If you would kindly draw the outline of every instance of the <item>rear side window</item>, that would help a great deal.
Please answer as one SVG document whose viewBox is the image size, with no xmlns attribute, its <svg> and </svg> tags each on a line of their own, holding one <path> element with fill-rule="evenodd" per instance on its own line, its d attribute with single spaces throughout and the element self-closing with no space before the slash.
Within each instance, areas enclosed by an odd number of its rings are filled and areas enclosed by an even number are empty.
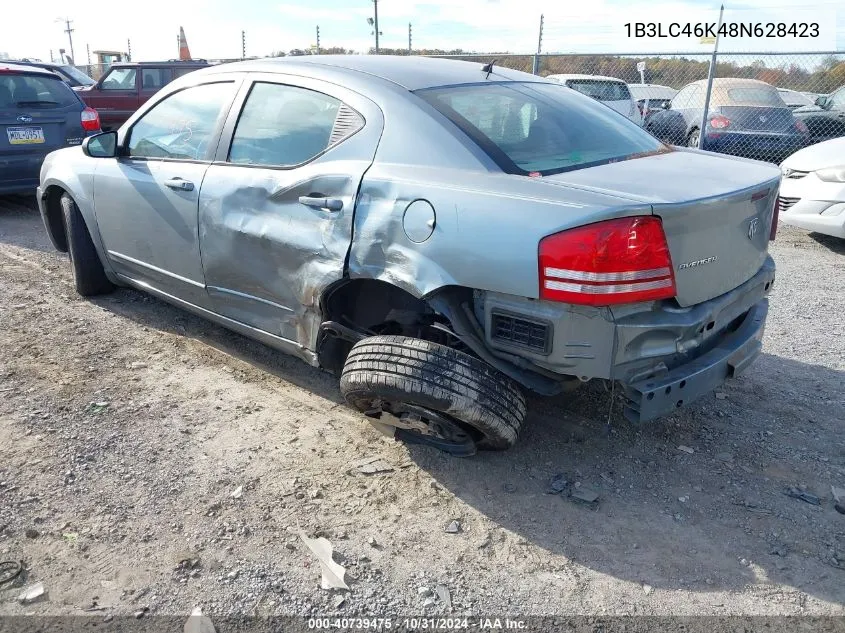
<svg viewBox="0 0 845 633">
<path fill-rule="evenodd" d="M 57 77 L 42 75 L 10 74 L 2 74 L 0 78 L 0 107 L 53 108 L 79 104 L 79 101 L 73 92 L 62 80 Z"/>
<path fill-rule="evenodd" d="M 234 134 L 229 154 L 229 161 L 233 163 L 278 166 L 292 166 L 305 163 L 356 132 L 363 126 L 363 118 L 356 112 L 338 100 L 322 93 L 288 85 L 259 82 L 253 86 L 240 115 Z"/>
<path fill-rule="evenodd" d="M 451 120 L 478 144 L 505 172 L 520 174 L 536 173 L 547 175 L 671 150 L 637 125 L 609 108 L 597 108 L 593 102 L 581 95 L 552 84 L 510 82 L 505 84 L 480 84 L 421 90 L 416 93 Z"/>
<path fill-rule="evenodd" d="M 190 87 L 172 94 L 152 107 L 131 127 L 128 146 L 130 156 L 138 158 L 162 158 L 186 160 L 203 160 L 207 157 L 223 107 L 229 103 L 233 89 L 231 81 Z"/>
<path fill-rule="evenodd" d="M 623 101 L 630 100 L 631 96 L 627 85 L 623 83 L 590 79 L 584 80 L 567 80 L 566 85 L 575 90 L 600 101 Z"/>
<path fill-rule="evenodd" d="M 785 103 L 776 89 L 771 89 L 752 87 L 744 87 L 740 88 L 727 88 L 728 101 L 733 103 L 777 107 L 785 107 Z"/>
<path fill-rule="evenodd" d="M 145 90 L 157 90 L 161 88 L 172 80 L 172 73 L 170 69 L 166 68 L 144 68 L 142 71 L 142 88 Z"/>
<path fill-rule="evenodd" d="M 101 90 L 134 90 L 136 87 L 136 69 L 132 68 L 116 68 L 111 70 L 103 80 L 100 86 Z"/>
</svg>

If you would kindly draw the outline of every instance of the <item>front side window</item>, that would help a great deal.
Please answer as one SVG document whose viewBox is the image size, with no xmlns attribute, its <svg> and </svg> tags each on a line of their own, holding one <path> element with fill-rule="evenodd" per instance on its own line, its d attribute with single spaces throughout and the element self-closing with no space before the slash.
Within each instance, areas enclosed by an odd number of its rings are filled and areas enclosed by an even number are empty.
<svg viewBox="0 0 845 633">
<path fill-rule="evenodd" d="M 229 161 L 233 163 L 278 166 L 295 166 L 308 161 L 325 151 L 328 147 L 351 135 L 363 126 L 363 118 L 337 99 L 321 93 L 287 85 L 259 82 L 252 87 L 236 126 L 229 154 Z"/>
<path fill-rule="evenodd" d="M 568 86 L 599 101 L 626 101 L 631 99 L 630 92 L 626 84 L 622 83 L 601 80 L 585 79 L 573 79 L 566 82 Z"/>
<path fill-rule="evenodd" d="M 582 95 L 550 84 L 509 82 L 504 84 L 479 84 L 422 90 L 415 92 L 448 118 L 466 133 L 507 173 L 525 174 L 535 172 L 545 175 L 672 150 L 637 125 L 608 108 L 596 108 L 594 103 Z"/>
<path fill-rule="evenodd" d="M 164 68 L 144 68 L 142 71 L 142 88 L 145 90 L 158 90 L 171 81 L 172 75 L 170 69 Z"/>
<path fill-rule="evenodd" d="M 136 87 L 136 69 L 132 68 L 116 68 L 111 70 L 103 80 L 100 86 L 101 90 L 134 90 Z"/>
<path fill-rule="evenodd" d="M 129 137 L 128 150 L 130 156 L 138 158 L 162 158 L 188 160 L 204 160 L 207 156 L 223 108 L 231 98 L 233 85 L 230 81 L 190 87 L 172 94 L 152 107 L 131 128 Z"/>
</svg>

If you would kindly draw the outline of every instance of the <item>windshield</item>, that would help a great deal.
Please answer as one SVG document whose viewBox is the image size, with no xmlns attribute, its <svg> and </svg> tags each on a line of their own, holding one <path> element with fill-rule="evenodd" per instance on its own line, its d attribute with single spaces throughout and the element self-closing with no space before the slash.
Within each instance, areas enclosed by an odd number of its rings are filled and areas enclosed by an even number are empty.
<svg viewBox="0 0 845 633">
<path fill-rule="evenodd" d="M 604 80 L 586 79 L 570 79 L 565 82 L 567 86 L 600 101 L 625 101 L 630 100 L 631 96 L 626 84 Z"/>
<path fill-rule="evenodd" d="M 553 84 L 508 82 L 503 84 L 488 83 L 421 90 L 416 93 L 451 120 L 469 136 L 506 172 L 518 174 L 538 173 L 545 175 L 672 150 L 637 125 L 609 108 L 596 106 L 595 102 L 578 93 Z"/>
<path fill-rule="evenodd" d="M 55 75 L 4 74 L 0 76 L 0 107 L 46 108 L 65 107 L 78 103 L 78 99 L 71 89 Z"/>
<path fill-rule="evenodd" d="M 61 71 L 77 82 L 82 85 L 94 85 L 95 81 L 83 72 L 72 66 L 68 65 L 60 66 Z"/>
</svg>

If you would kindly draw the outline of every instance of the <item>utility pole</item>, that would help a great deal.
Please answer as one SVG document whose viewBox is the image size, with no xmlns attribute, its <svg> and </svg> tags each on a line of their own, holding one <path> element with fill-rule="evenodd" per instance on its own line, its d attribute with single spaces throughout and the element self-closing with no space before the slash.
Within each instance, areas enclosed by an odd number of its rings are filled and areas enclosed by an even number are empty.
<svg viewBox="0 0 845 633">
<path fill-rule="evenodd" d="M 412 25 L 409 21 L 408 28 L 408 52 L 410 56 L 412 53 Z"/>
<path fill-rule="evenodd" d="M 246 51 L 245 34 L 245 30 L 242 30 L 241 36 L 242 42 L 242 59 L 246 59 Z"/>
<path fill-rule="evenodd" d="M 131 61 L 132 60 L 131 41 L 130 39 L 127 39 L 127 61 Z M 89 65 L 90 63 L 90 52 L 89 54 Z"/>
<path fill-rule="evenodd" d="M 542 43 L 544 24 L 544 15 L 541 13 L 540 20 L 537 53 L 534 57 L 533 67 L 532 71 L 534 75 L 538 75 L 540 70 L 540 55 L 542 51 Z"/>
<path fill-rule="evenodd" d="M 75 58 L 72 39 L 72 33 L 75 29 L 71 28 L 72 21 L 67 17 L 63 19 L 59 17 L 56 21 L 60 22 L 64 22 L 66 27 L 64 30 L 68 35 L 71 58 L 75 64 Z"/>
<path fill-rule="evenodd" d="M 375 53 L 379 55 L 379 35 L 378 12 L 378 0 L 373 0 L 374 6 L 374 20 L 375 42 Z"/>
<path fill-rule="evenodd" d="M 319 56 L 320 53 L 320 28 L 318 24 L 316 27 L 316 51 Z"/>
<path fill-rule="evenodd" d="M 87 64 L 90 68 L 91 65 L 90 48 L 90 47 L 86 42 L 87 63 Z"/>
</svg>

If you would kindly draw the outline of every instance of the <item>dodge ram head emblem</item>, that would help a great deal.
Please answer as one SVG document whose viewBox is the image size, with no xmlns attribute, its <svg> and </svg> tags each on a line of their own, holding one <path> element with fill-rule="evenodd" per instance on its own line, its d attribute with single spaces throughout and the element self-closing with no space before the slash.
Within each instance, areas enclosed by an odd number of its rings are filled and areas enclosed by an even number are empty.
<svg viewBox="0 0 845 633">
<path fill-rule="evenodd" d="M 748 229 L 747 235 L 749 240 L 753 240 L 757 232 L 759 225 L 759 218 L 753 218 L 750 223 Z"/>
</svg>

